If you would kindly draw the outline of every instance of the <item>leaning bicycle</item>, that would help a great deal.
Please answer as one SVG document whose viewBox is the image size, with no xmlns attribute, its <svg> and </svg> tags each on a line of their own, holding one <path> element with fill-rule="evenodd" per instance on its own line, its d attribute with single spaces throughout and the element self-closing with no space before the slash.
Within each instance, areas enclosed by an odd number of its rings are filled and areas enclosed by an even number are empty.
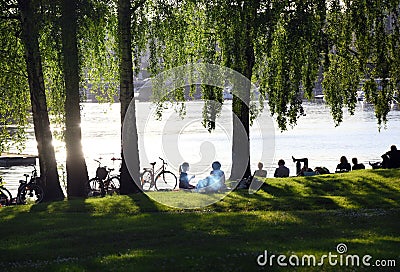
<svg viewBox="0 0 400 272">
<path fill-rule="evenodd" d="M 117 175 L 111 175 L 110 173 L 116 169 L 112 168 L 109 168 L 105 166 L 101 166 L 101 157 L 99 160 L 95 160 L 98 164 L 96 171 L 96 177 L 89 180 L 86 188 L 86 192 L 87 196 L 103 196 L 108 195 L 119 194 L 120 184 L 120 177 Z M 119 159 L 112 158 L 113 162 L 114 161 Z"/>
<path fill-rule="evenodd" d="M 158 158 L 163 162 L 160 168 L 156 170 L 155 169 L 156 162 L 150 163 L 151 168 L 144 168 L 144 172 L 141 175 L 141 186 L 143 191 L 157 190 L 158 191 L 165 191 L 174 190 L 177 185 L 177 179 L 176 175 L 171 172 L 166 170 L 166 166 L 167 164 L 163 158 Z"/>
<path fill-rule="evenodd" d="M 28 182 L 28 179 L 30 175 L 28 174 L 24 174 L 25 180 L 21 180 L 19 181 L 20 185 L 19 186 L 16 200 L 17 204 L 30 204 L 39 203 L 43 200 L 44 196 L 44 191 L 42 187 L 40 186 L 41 182 L 41 180 L 39 176 L 37 176 L 37 171 L 35 166 L 33 165 L 34 169 L 32 172 L 30 180 Z"/>
</svg>

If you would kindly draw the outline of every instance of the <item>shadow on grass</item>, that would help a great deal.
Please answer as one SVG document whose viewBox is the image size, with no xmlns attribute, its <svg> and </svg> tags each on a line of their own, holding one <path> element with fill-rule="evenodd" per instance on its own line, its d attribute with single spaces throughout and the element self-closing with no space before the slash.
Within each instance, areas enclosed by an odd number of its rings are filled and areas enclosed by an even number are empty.
<svg viewBox="0 0 400 272">
<path fill-rule="evenodd" d="M 2 233 L 0 264 L 15 264 L 15 268 L 8 271 L 58 271 L 75 269 L 82 271 L 257 271 L 256 258 L 266 250 L 271 254 L 314 254 L 318 256 L 334 252 L 337 244 L 346 243 L 350 254 L 369 254 L 376 258 L 398 258 L 397 250 L 400 242 L 399 221 L 394 219 L 400 216 L 397 203 L 385 202 L 392 189 L 394 198 L 398 197 L 398 191 L 392 181 L 377 182 L 373 172 L 351 178 L 339 175 L 288 180 L 267 180 L 258 193 L 250 195 L 245 191 L 235 191 L 221 201 L 205 209 L 182 213 L 182 210 L 171 209 L 154 202 L 144 194 L 73 200 L 22 207 L 1 211 Z M 314 271 L 338 271 L 337 267 L 317 267 Z M 351 209 L 355 202 L 365 208 L 380 207 L 372 210 Z M 179 197 L 189 197 L 192 195 L 171 191 Z M 311 271 L 309 266 L 302 271 Z"/>
<path fill-rule="evenodd" d="M 0 257 L 0 263 L 9 262 L 17 262 L 20 266 L 15 271 L 27 269 L 31 271 L 60 271 L 61 267 L 77 268 L 77 271 L 241 271 L 259 271 L 255 258 L 267 250 L 271 254 L 313 254 L 320 256 L 329 252 L 336 253 L 336 244 L 346 243 L 350 254 L 370 254 L 375 258 L 396 258 L 399 241 L 399 222 L 393 219 L 400 215 L 398 210 L 385 212 L 351 211 L 337 211 L 315 212 L 311 211 L 231 213 L 155 213 L 130 216 L 107 214 L 90 217 L 82 214 L 66 213 L 44 214 L 40 217 L 31 218 L 31 233 L 21 232 L 17 238 L 12 238 L 23 226 L 14 229 L 8 228 L 15 224 L 14 220 L 8 221 L 2 234 L 3 242 L 0 246 L 3 253 Z M 337 267 L 322 269 L 318 267 L 315 271 L 338 271 Z M 17 216 L 29 218 L 29 214 Z"/>
<path fill-rule="evenodd" d="M 302 177 L 287 179 L 267 179 L 265 184 L 261 187 L 257 194 L 260 201 L 266 201 L 270 203 L 272 207 L 277 207 L 275 204 L 279 204 L 278 207 L 289 207 L 301 209 L 316 209 L 323 208 L 327 209 L 346 208 L 399 208 L 400 198 L 400 178 L 399 180 L 400 170 L 386 171 L 377 171 L 366 170 L 353 173 L 349 173 L 329 175 L 323 175 L 311 177 Z"/>
<path fill-rule="evenodd" d="M 188 212 L 169 208 L 155 202 L 144 194 L 85 199 L 6 208 L 0 211 L 2 225 L 0 251 L 0 267 L 10 267 L 9 271 L 60 271 L 74 269 L 78 271 L 242 271 L 260 271 L 255 259 L 266 250 L 272 254 L 315 254 L 320 256 L 329 252 L 335 253 L 337 244 L 346 243 L 350 254 L 369 254 L 376 258 L 398 258 L 398 247 L 400 243 L 399 198 L 400 191 L 397 171 L 386 172 L 365 170 L 355 173 L 288 179 L 269 179 L 256 194 L 249 195 L 247 191 L 241 190 L 233 192 L 220 201 L 209 207 Z M 317 267 L 314 271 L 347 271 L 346 267 Z M 190 198 L 191 194 L 168 192 L 182 198 Z M 299 271 L 311 271 L 307 268 Z"/>
</svg>

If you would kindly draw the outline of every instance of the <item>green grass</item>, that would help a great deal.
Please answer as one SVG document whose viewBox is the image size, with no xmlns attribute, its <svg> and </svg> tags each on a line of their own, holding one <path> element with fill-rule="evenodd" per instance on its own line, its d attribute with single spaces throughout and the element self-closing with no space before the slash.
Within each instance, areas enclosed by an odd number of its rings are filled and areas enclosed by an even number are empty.
<svg viewBox="0 0 400 272">
<path fill-rule="evenodd" d="M 266 250 L 271 254 L 297 255 L 314 254 L 318 258 L 330 252 L 337 255 L 336 244 L 346 243 L 350 255 L 371 255 L 374 259 L 394 259 L 397 266 L 380 270 L 374 267 L 368 271 L 400 271 L 400 170 L 366 170 L 349 173 L 301 178 L 268 179 L 256 194 L 250 194 L 245 190 L 235 191 L 213 205 L 202 208 L 187 210 L 168 207 L 153 201 L 144 194 L 98 198 L 0 208 L 1 251 L 0 262 L 1 271 L 286 271 L 350 271 L 369 270 L 365 267 L 329 266 L 327 260 L 323 267 L 311 267 L 281 268 L 277 265 L 261 267 L 257 265 L 256 258 Z M 152 194 L 172 199 L 177 203 L 194 202 L 205 195 L 185 192 L 164 192 Z"/>
</svg>

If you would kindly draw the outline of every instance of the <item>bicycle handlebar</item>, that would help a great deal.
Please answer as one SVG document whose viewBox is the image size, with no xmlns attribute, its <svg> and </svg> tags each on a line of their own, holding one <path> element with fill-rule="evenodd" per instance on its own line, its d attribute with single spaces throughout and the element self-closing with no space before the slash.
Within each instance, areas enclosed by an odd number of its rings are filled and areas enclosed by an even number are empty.
<svg viewBox="0 0 400 272">
<path fill-rule="evenodd" d="M 113 161 L 118 160 L 122 160 L 122 158 L 118 158 L 112 157 L 111 160 Z"/>
<path fill-rule="evenodd" d="M 165 165 L 167 165 L 167 164 L 163 158 L 159 157 L 160 161 L 161 159 L 163 163 Z"/>
</svg>

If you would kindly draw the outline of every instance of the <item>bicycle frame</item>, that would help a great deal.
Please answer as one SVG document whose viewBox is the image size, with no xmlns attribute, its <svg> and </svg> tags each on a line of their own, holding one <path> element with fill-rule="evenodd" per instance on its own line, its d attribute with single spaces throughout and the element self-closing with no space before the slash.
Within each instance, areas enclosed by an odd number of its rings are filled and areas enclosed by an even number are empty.
<svg viewBox="0 0 400 272">
<path fill-rule="evenodd" d="M 20 180 L 19 182 L 20 184 L 18 188 L 17 199 L 17 204 L 25 204 L 25 198 L 26 194 L 22 193 L 27 191 L 26 190 L 30 193 L 28 195 L 32 197 L 34 195 L 38 197 L 40 197 L 36 200 L 36 203 L 41 202 L 43 198 L 44 192 L 43 188 L 41 186 L 40 177 L 38 177 L 36 168 L 33 164 L 34 169 L 28 182 L 28 179 L 30 175 L 28 174 L 24 174 L 25 180 Z M 24 198 L 21 198 L 22 194 L 23 194 Z"/>
<path fill-rule="evenodd" d="M 34 184 L 41 185 L 39 184 L 38 184 L 36 180 L 37 180 L 38 176 L 37 175 L 37 170 L 35 166 L 33 165 L 31 165 L 35 168 L 34 169 L 31 173 L 32 173 L 31 176 L 30 180 L 28 182 L 28 179 L 30 175 L 28 174 L 24 174 L 25 180 L 26 181 L 22 180 L 19 181 L 20 185 L 19 187 L 21 187 L 26 184 Z"/>
<path fill-rule="evenodd" d="M 155 168 L 156 162 L 150 163 L 151 167 L 143 168 L 144 171 L 141 174 L 141 186 L 143 191 L 151 190 L 152 188 L 158 191 L 161 190 L 174 190 L 177 184 L 177 179 L 176 175 L 166 169 L 167 162 L 160 157 L 158 158 L 163 162 L 159 168 Z"/>
<path fill-rule="evenodd" d="M 156 176 L 163 171 L 165 171 L 165 164 L 166 164 L 163 160 L 163 165 L 156 171 L 154 172 L 154 168 L 153 170 L 154 175 L 153 173 L 153 176 Z"/>
<path fill-rule="evenodd" d="M 98 164 L 98 166 L 96 170 L 96 177 L 88 180 L 88 185 L 87 187 L 88 193 L 97 191 L 99 188 L 101 196 L 105 196 L 109 191 L 109 188 L 111 188 L 113 188 L 113 192 L 118 192 L 120 184 L 119 182 L 120 178 L 119 175 L 112 174 L 112 171 L 116 170 L 114 168 L 110 168 L 106 166 L 102 166 L 101 161 L 99 161 L 103 158 L 99 158 L 98 160 L 94 159 Z M 118 189 L 116 189 L 116 183 L 112 182 L 115 179 L 119 180 L 118 181 Z M 99 184 L 98 189 L 96 186 L 92 187 L 96 182 Z M 111 159 L 113 162 L 120 159 L 114 158 Z M 110 184 L 114 184 L 112 185 L 114 186 L 110 187 Z M 91 185 L 91 182 L 95 182 L 92 185 Z M 97 189 L 92 189 L 95 188 Z"/>
<path fill-rule="evenodd" d="M 156 170 L 155 171 L 155 166 L 156 162 L 152 163 L 151 162 L 152 168 L 145 168 L 145 170 L 151 170 L 152 183 L 153 185 L 155 181 L 155 177 L 160 173 L 164 171 L 165 171 L 165 165 L 167 164 L 164 159 L 160 158 L 159 158 L 162 162 L 162 166 Z"/>
</svg>

